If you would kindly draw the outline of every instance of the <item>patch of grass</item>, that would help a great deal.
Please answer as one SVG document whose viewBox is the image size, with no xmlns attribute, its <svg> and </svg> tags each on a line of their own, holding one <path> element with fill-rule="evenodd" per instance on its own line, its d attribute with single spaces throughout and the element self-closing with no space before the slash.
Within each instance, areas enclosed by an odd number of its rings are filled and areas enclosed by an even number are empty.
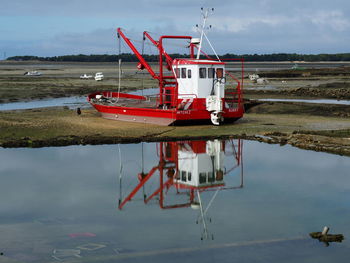
<svg viewBox="0 0 350 263">
<path fill-rule="evenodd" d="M 350 118 L 350 107 L 346 105 L 319 104 L 302 103 L 292 102 L 267 102 L 265 103 L 261 103 L 256 106 L 249 108 L 247 112 L 251 113 L 270 114 L 287 114 L 317 116 L 337 117 Z"/>
</svg>

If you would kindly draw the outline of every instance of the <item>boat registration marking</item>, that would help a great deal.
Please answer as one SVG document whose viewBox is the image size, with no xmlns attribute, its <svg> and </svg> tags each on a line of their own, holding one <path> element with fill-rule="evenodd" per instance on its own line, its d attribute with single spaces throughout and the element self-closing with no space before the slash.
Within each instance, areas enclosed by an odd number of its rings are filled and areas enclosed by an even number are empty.
<svg viewBox="0 0 350 263">
<path fill-rule="evenodd" d="M 177 114 L 190 114 L 190 111 L 188 110 L 184 110 L 186 111 L 177 111 Z"/>
</svg>

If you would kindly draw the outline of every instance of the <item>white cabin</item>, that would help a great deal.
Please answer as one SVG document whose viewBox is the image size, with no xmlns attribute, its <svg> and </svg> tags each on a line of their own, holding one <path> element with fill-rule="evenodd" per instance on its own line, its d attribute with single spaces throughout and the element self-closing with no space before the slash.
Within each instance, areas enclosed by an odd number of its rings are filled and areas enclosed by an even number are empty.
<svg viewBox="0 0 350 263">
<path fill-rule="evenodd" d="M 181 149 L 178 152 L 178 175 L 175 181 L 179 184 L 197 188 L 204 187 L 222 185 L 224 184 L 223 178 L 224 164 L 224 153 L 221 142 L 217 140 L 213 141 L 206 141 L 206 151 L 201 153 L 196 153 L 191 150 Z"/>
<path fill-rule="evenodd" d="M 174 75 L 176 76 L 178 84 L 178 99 L 187 98 L 206 98 L 211 95 L 216 95 L 220 94 L 220 98 L 224 98 L 225 63 L 211 60 L 183 59 L 175 59 L 173 65 Z M 219 86 L 220 90 L 216 90 Z"/>
<path fill-rule="evenodd" d="M 178 99 L 189 99 L 193 100 L 198 99 L 205 99 L 206 110 L 211 113 L 211 120 L 214 125 L 219 125 L 223 120 L 222 114 L 223 110 L 223 103 L 225 84 L 226 79 L 225 76 L 225 63 L 218 61 L 210 60 L 188 59 L 177 59 L 173 61 L 173 69 L 178 85 Z"/>
</svg>

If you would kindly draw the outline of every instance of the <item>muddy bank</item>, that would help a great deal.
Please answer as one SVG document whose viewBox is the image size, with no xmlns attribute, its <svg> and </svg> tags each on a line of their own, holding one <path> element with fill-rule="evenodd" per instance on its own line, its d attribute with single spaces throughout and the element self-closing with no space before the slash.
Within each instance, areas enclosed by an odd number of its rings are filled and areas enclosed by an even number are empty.
<svg viewBox="0 0 350 263">
<path fill-rule="evenodd" d="M 292 134 L 275 132 L 271 133 L 264 133 L 260 135 L 248 135 L 244 134 L 228 135 L 192 136 L 158 136 L 126 137 L 104 136 L 99 135 L 83 136 L 77 136 L 73 135 L 67 136 L 61 136 L 53 138 L 49 138 L 44 140 L 36 139 L 32 139 L 28 137 L 24 137 L 16 140 L 9 140 L 2 143 L 1 146 L 5 148 L 30 147 L 33 148 L 58 146 L 81 145 L 96 145 L 107 144 L 151 142 L 168 141 L 195 140 L 232 139 L 240 139 L 253 140 L 271 144 L 290 145 L 303 149 L 336 154 L 350 156 L 350 137 L 344 138 L 316 135 L 310 135 L 310 131 L 306 131 L 307 135 L 295 130 Z M 350 136 L 350 130 L 344 130 L 343 132 Z"/>
<path fill-rule="evenodd" d="M 348 66 L 343 66 L 345 67 L 327 68 L 323 68 L 315 69 L 317 68 L 309 69 L 305 69 L 301 67 L 298 69 L 276 70 L 275 71 L 261 72 L 258 74 L 262 77 L 267 78 L 292 78 L 309 77 L 313 76 L 314 77 L 322 77 L 327 76 L 325 77 L 334 76 L 350 76 L 350 67 Z"/>
<path fill-rule="evenodd" d="M 262 141 L 270 143 L 289 144 L 306 149 L 318 150 L 348 155 L 348 143 L 350 124 L 350 107 L 342 105 L 310 105 L 302 103 L 278 102 L 267 102 L 247 101 L 245 117 L 234 124 L 225 125 L 218 127 L 210 125 L 167 127 L 105 120 L 93 109 L 84 109 L 82 116 L 77 116 L 76 112 L 62 107 L 41 109 L 0 112 L 0 147 L 38 147 L 95 144 L 134 143 L 145 141 L 151 141 L 228 138 L 239 138 Z M 44 71 L 44 75 L 38 78 L 29 78 L 23 75 L 22 71 L 27 70 L 27 64 L 14 66 L 13 70 L 0 72 L 0 102 L 32 100 L 33 99 L 85 95 L 98 90 L 117 90 L 116 65 L 88 65 L 72 64 L 51 66 Z M 291 97 L 298 98 L 302 97 L 350 99 L 350 84 L 349 77 L 350 67 L 327 69 L 289 70 L 258 72 L 263 77 L 271 78 L 271 83 L 278 85 L 272 89 L 245 90 L 246 98 L 261 98 L 266 96 Z M 144 74 L 135 74 L 135 65 L 130 65 L 123 69 L 122 91 L 156 87 L 157 83 Z M 84 73 L 92 73 L 97 71 L 104 72 L 106 79 L 102 82 L 97 82 L 93 80 L 82 80 L 78 77 Z M 326 133 L 330 130 L 334 131 L 343 130 L 342 135 Z M 281 83 L 287 77 L 287 82 Z"/>
<path fill-rule="evenodd" d="M 83 63 L 52 63 L 49 65 L 38 63 L 36 69 L 42 71 L 43 75 L 39 77 L 33 77 L 23 76 L 23 73 L 34 66 L 27 63 L 15 63 L 7 65 L 2 65 L 0 72 L 0 103 L 24 101 L 50 98 L 54 98 L 72 96 L 85 96 L 92 92 L 103 90 L 115 91 L 118 89 L 117 68 L 115 64 L 111 63 L 107 64 Z M 267 90 L 263 88 L 258 90 L 244 89 L 246 95 L 264 96 L 295 97 L 317 97 L 341 99 L 350 99 L 350 67 L 336 67 L 334 68 L 296 70 L 273 70 L 265 72 L 259 72 L 260 76 L 272 81 L 267 86 L 271 85 L 277 89 L 272 90 Z M 128 63 L 123 65 L 123 73 L 121 83 L 122 91 L 130 91 L 145 88 L 145 89 L 158 87 L 157 81 L 152 79 L 149 75 L 142 72 L 137 71 L 135 63 Z M 96 72 L 103 72 L 106 78 L 101 82 L 97 82 L 92 79 L 88 80 L 80 79 L 79 76 L 85 73 L 92 74 Z M 253 87 L 258 86 L 245 79 L 245 87 Z M 228 92 L 231 85 L 235 86 L 235 82 L 228 77 Z M 288 81 L 282 85 L 281 81 Z"/>
<path fill-rule="evenodd" d="M 268 81 L 262 84 L 258 84 L 246 78 L 244 91 L 248 98 L 263 96 L 265 98 L 269 96 L 273 97 L 286 98 L 321 98 L 349 100 L 350 98 L 350 67 L 338 67 L 336 68 L 308 69 L 294 70 L 281 70 L 262 72 L 258 73 L 261 78 L 263 78 Z"/>
<path fill-rule="evenodd" d="M 0 103 L 14 102 L 43 99 L 73 96 L 85 96 L 90 93 L 102 90 L 114 91 L 118 90 L 118 82 L 117 65 L 113 63 L 84 63 L 49 63 L 49 66 L 45 63 L 27 64 L 15 63 L 7 65 L 0 65 Z M 157 83 L 150 77 L 142 74 L 136 74 L 136 66 L 133 64 L 124 64 L 121 87 L 121 91 L 130 91 L 142 88 L 150 88 L 156 86 Z M 80 79 L 80 75 L 85 74 L 93 75 L 97 72 L 103 72 L 105 77 L 103 81 L 96 81 L 93 79 Z M 32 76 L 24 76 L 23 73 L 27 71 L 33 70 L 33 67 L 44 75 L 34 77 Z"/>
<path fill-rule="evenodd" d="M 299 131 L 295 131 L 291 134 L 275 132 L 271 133 L 265 133 L 262 135 L 257 135 L 249 139 L 254 139 L 263 142 L 271 144 L 276 144 L 285 145 L 287 144 L 303 149 L 330 153 L 348 156 L 350 156 L 350 129 L 342 130 L 345 137 L 337 137 L 317 135 L 311 134 L 310 135 L 311 131 L 305 131 L 303 132 Z M 328 131 L 324 131 L 325 133 Z"/>
<path fill-rule="evenodd" d="M 307 87 L 285 88 L 275 89 L 273 90 L 269 89 L 249 90 L 245 90 L 245 95 L 264 95 L 264 96 L 268 95 L 282 97 L 298 97 L 325 98 L 343 100 L 350 100 L 350 82 L 335 82 L 333 83 L 328 83 L 322 84 L 316 87 Z"/>
<path fill-rule="evenodd" d="M 108 120 L 101 118 L 95 110 L 91 109 L 83 110 L 82 114 L 78 116 L 75 111 L 60 107 L 31 110 L 21 110 L 5 112 L 0 112 L 0 147 L 36 147 L 59 146 L 95 144 L 136 143 L 144 141 L 148 142 L 178 140 L 199 140 L 237 138 L 280 144 L 289 144 L 300 148 L 339 154 L 350 156 L 350 122 L 348 118 L 323 116 L 314 116 L 301 113 L 295 110 L 295 114 L 275 113 L 284 109 L 285 105 L 276 103 L 275 109 L 267 113 L 263 113 L 261 109 L 272 105 L 264 104 L 251 108 L 242 119 L 235 123 L 221 126 L 206 125 L 188 126 L 161 126 Z"/>
<path fill-rule="evenodd" d="M 249 100 L 246 104 L 246 112 L 250 113 L 269 114 L 292 114 L 303 115 L 318 116 L 337 117 L 346 119 L 350 117 L 350 106 L 346 105 L 324 104 L 311 104 L 299 102 L 264 102 L 253 100 Z"/>
<path fill-rule="evenodd" d="M 78 96 L 86 96 L 90 93 L 102 90 L 109 91 L 114 91 L 118 90 L 117 82 L 115 79 L 103 82 L 95 82 L 94 80 L 88 81 L 73 79 L 56 79 L 48 78 L 40 80 L 40 81 L 32 79 L 21 82 L 15 80 L 1 79 L 0 77 L 0 103 L 17 102 L 43 99 Z M 140 87 L 139 80 L 128 79 L 125 84 L 121 86 L 121 92 L 138 90 Z M 144 82 L 144 87 L 153 87 L 153 82 L 149 80 Z"/>
</svg>

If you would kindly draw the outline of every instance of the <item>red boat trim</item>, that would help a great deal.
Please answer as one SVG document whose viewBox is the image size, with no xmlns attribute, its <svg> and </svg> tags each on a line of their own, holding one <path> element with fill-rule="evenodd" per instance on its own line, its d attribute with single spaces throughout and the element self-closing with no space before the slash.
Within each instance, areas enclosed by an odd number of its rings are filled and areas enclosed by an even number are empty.
<svg viewBox="0 0 350 263">
<path fill-rule="evenodd" d="M 175 65 L 196 65 L 201 64 L 206 65 L 210 64 L 209 65 L 215 64 L 216 65 L 225 65 L 225 63 L 224 62 L 214 61 L 216 60 L 208 61 L 210 60 L 206 61 L 200 60 L 202 61 L 197 61 L 189 59 L 175 59 L 173 63 Z"/>
</svg>

